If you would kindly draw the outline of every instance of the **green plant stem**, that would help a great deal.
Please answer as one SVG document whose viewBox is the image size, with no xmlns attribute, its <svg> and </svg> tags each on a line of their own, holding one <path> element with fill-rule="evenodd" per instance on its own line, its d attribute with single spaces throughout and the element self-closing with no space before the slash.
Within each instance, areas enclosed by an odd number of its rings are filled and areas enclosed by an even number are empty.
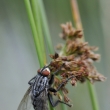
<svg viewBox="0 0 110 110">
<path fill-rule="evenodd" d="M 33 0 L 31 2 L 31 6 L 29 0 L 25 0 L 26 7 L 28 14 L 31 26 L 34 38 L 35 43 L 36 45 L 36 49 L 39 57 L 38 57 L 41 68 L 44 64 L 42 59 L 41 61 L 41 56 L 43 60 L 44 59 L 46 58 L 43 58 L 41 54 L 42 54 L 41 51 L 44 50 L 43 47 L 43 45 L 41 49 L 40 46 L 44 44 L 43 39 L 41 37 L 42 36 L 41 32 L 42 32 L 41 26 L 40 22 L 41 24 L 40 18 L 40 14 L 38 12 L 40 8 L 37 3 L 37 1 Z M 49 103 L 49 106 L 50 110 L 54 110 L 54 109 Z M 50 40 L 46 40 L 50 42 L 48 43 L 51 44 L 51 42 L 50 38 L 47 38 Z M 51 53 L 52 51 L 52 46 L 50 49 Z M 32 9 L 31 11 L 31 7 L 32 5 Z M 49 32 L 50 31 L 46 32 L 49 33 Z M 46 52 L 42 53 L 45 54 L 45 53 Z M 39 30 L 38 32 L 36 31 Z M 37 35 L 37 40 L 36 38 Z M 40 38 L 39 36 L 40 35 Z"/>
<path fill-rule="evenodd" d="M 44 42 L 42 29 L 41 20 L 40 11 L 39 7 L 38 0 L 31 0 L 30 3 L 31 1 L 31 5 L 34 19 L 35 23 L 38 33 L 39 41 L 40 41 L 40 45 L 42 53 L 42 58 L 44 59 L 44 63 L 46 63 L 45 59 L 46 60 L 45 56 L 46 57 L 45 53 Z"/>
<path fill-rule="evenodd" d="M 48 46 L 49 52 L 50 54 L 54 53 L 52 42 L 50 34 L 48 25 L 46 16 L 44 6 L 42 0 L 38 0 L 39 2 L 39 4 L 40 8 L 39 6 L 41 14 L 42 24 L 44 28 L 45 35 L 47 44 Z M 62 109 L 63 110 L 67 110 L 65 105 L 63 104 L 61 105 Z M 51 105 L 49 102 L 49 106 L 50 110 L 55 110 Z"/>
<path fill-rule="evenodd" d="M 61 110 L 67 110 L 67 105 L 61 104 Z M 60 92 L 62 94 L 63 94 L 61 90 Z"/>
<path fill-rule="evenodd" d="M 40 41 L 38 37 L 38 34 L 35 23 L 32 12 L 31 7 L 29 0 L 24 0 L 27 12 L 30 23 L 33 35 L 36 49 L 38 55 L 38 59 L 41 67 L 44 65 L 42 57 L 42 54 L 40 46 Z"/>
<path fill-rule="evenodd" d="M 53 53 L 53 48 L 50 35 L 48 27 L 48 25 L 45 13 L 44 7 L 42 1 L 39 1 L 39 5 L 38 6 L 38 2 L 34 0 L 31 0 L 31 6 L 29 0 L 24 0 L 25 2 L 26 7 L 27 11 L 31 26 L 34 38 L 35 45 L 37 52 L 39 61 L 41 68 L 44 64 L 44 59 L 46 59 L 42 57 L 42 52 L 44 52 L 43 54 L 45 53 L 44 48 L 44 44 L 42 34 L 42 29 L 41 24 L 39 10 L 42 14 L 41 15 L 42 20 L 42 24 L 45 24 L 42 26 L 44 26 L 46 37 L 47 42 L 50 54 L 51 53 Z M 49 103 L 49 106 L 50 110 L 54 110 L 54 109 Z M 63 109 L 65 108 L 62 104 L 62 109 Z"/>
<path fill-rule="evenodd" d="M 78 7 L 77 0 L 71 0 L 72 12 L 75 24 L 76 24 L 76 28 L 79 29 L 83 29 L 83 28 L 80 15 Z M 88 89 L 91 100 L 92 108 L 94 110 L 99 110 L 99 107 L 96 95 L 95 90 L 95 89 L 91 83 L 89 82 L 87 82 L 88 86 Z M 82 39 L 82 43 L 84 40 L 85 39 Z"/>
<path fill-rule="evenodd" d="M 49 106 L 49 110 L 55 110 L 52 106 L 48 100 L 49 104 L 48 102 Z"/>
<path fill-rule="evenodd" d="M 51 38 L 48 25 L 45 12 L 44 7 L 42 0 L 38 0 L 39 9 L 40 13 L 41 21 L 42 21 L 42 25 L 44 29 L 46 41 L 49 51 L 50 55 L 51 54 L 55 51 L 53 51 L 53 47 Z M 50 106 L 48 106 L 50 110 L 55 110 L 51 105 L 52 104 L 48 103 L 49 105 Z"/>
<path fill-rule="evenodd" d="M 87 84 L 88 84 L 88 88 L 91 99 L 91 102 L 93 106 L 93 110 L 99 110 L 98 101 L 97 103 L 96 96 L 97 98 L 96 93 L 94 86 L 88 81 Z M 95 98 L 95 99 L 94 100 L 94 98 Z"/>
<path fill-rule="evenodd" d="M 52 44 L 52 40 L 50 35 L 49 28 L 47 20 L 46 13 L 44 7 L 43 1 L 42 0 L 38 0 L 39 4 L 40 11 L 41 15 L 42 25 L 44 29 L 44 32 L 47 44 L 49 51 L 50 54 L 53 54 L 54 52 L 53 45 Z"/>
</svg>

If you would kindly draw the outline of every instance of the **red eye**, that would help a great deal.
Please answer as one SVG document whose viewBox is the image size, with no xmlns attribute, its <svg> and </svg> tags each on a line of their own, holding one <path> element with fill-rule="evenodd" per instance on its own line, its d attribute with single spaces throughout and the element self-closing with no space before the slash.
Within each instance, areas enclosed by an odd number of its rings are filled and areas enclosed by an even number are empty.
<svg viewBox="0 0 110 110">
<path fill-rule="evenodd" d="M 51 73 L 50 72 L 46 70 L 42 72 L 42 74 L 47 76 Z"/>
</svg>

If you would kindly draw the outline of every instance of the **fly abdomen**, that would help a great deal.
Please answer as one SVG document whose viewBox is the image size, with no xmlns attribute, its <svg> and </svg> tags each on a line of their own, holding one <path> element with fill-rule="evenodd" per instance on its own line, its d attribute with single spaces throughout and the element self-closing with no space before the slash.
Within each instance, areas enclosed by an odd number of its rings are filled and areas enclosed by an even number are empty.
<svg viewBox="0 0 110 110">
<path fill-rule="evenodd" d="M 40 94 L 40 95 L 36 97 L 33 97 L 32 99 L 32 103 L 35 110 L 48 110 L 47 99 L 47 91 L 45 90 L 41 93 Z"/>
<path fill-rule="evenodd" d="M 36 97 L 39 95 L 39 91 L 33 90 L 33 94 L 35 98 Z"/>
</svg>

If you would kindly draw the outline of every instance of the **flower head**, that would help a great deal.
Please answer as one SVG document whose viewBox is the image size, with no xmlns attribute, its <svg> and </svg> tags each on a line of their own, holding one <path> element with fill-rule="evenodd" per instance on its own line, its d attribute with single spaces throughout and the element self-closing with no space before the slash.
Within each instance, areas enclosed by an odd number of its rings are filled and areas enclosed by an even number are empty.
<svg viewBox="0 0 110 110">
<path fill-rule="evenodd" d="M 56 87 L 63 82 L 68 78 L 72 76 L 75 76 L 69 80 L 72 86 L 76 86 L 78 81 L 82 83 L 88 80 L 92 83 L 94 83 L 96 81 L 104 81 L 106 78 L 98 72 L 93 64 L 94 61 L 98 61 L 100 59 L 100 55 L 95 53 L 96 50 L 98 50 L 98 48 L 93 46 L 89 46 L 88 42 L 81 42 L 81 38 L 83 37 L 83 32 L 72 27 L 72 23 L 71 22 L 67 22 L 69 23 L 63 24 L 61 26 L 62 30 L 62 34 L 61 32 L 60 36 L 64 41 L 65 39 L 65 45 L 63 50 L 63 54 L 61 54 L 55 53 L 54 55 L 50 55 L 50 56 L 52 59 L 52 61 L 50 67 L 51 71 L 55 71 L 63 64 L 65 65 L 62 67 L 60 73 L 59 71 L 60 78 L 55 78 L 54 87 Z M 66 94 L 69 93 L 64 91 L 67 90 L 65 87 L 67 83 L 65 83 L 61 90 L 63 91 L 64 99 L 65 102 L 69 102 L 69 99 Z"/>
</svg>

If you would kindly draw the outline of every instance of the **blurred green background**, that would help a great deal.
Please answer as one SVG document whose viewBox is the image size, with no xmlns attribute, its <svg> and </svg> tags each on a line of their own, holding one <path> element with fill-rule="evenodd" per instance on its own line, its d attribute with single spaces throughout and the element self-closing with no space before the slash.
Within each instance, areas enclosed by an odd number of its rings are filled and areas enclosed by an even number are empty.
<svg viewBox="0 0 110 110">
<path fill-rule="evenodd" d="M 28 86 L 27 82 L 35 75 L 38 68 L 39 68 L 38 59 L 35 57 L 37 56 L 30 26 L 25 6 L 23 0 L 0 0 L 0 109 L 3 110 L 16 110 L 24 94 L 28 87 Z M 110 44 L 110 0 L 78 0 L 78 3 L 84 30 L 85 38 L 90 44 L 91 45 L 100 47 L 98 52 L 101 54 L 101 60 L 99 63 L 95 64 L 99 72 L 106 76 L 107 80 L 104 82 L 99 83 L 95 83 L 95 86 L 99 103 L 100 109 L 101 110 L 110 110 L 110 81 L 109 79 L 110 75 L 109 73 L 110 69 L 109 64 L 110 66 L 110 50 L 109 52 Z M 60 24 L 62 23 L 66 23 L 68 21 L 72 21 L 74 25 L 71 12 L 70 0 L 44 0 L 44 3 L 47 16 L 51 35 L 54 46 L 58 43 L 63 41 L 59 38 L 58 34 L 61 32 Z M 87 87 L 87 86 L 86 82 L 85 84 L 78 84 L 77 87 L 73 87 L 70 91 L 69 98 L 70 96 L 73 104 L 73 108 L 68 108 L 68 110 L 92 110 L 90 99 Z M 70 88 L 70 86 L 67 87 Z"/>
</svg>

